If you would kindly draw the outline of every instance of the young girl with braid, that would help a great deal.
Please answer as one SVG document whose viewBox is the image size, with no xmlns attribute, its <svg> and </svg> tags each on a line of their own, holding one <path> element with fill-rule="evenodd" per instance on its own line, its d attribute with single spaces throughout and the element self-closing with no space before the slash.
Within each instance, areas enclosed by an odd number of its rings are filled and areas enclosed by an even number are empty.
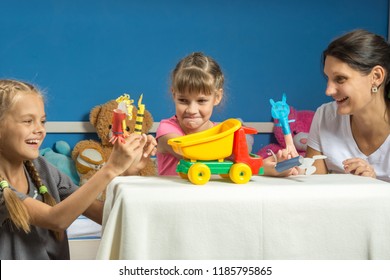
<svg viewBox="0 0 390 280">
<path fill-rule="evenodd" d="M 80 188 L 73 184 L 72 180 L 60 172 L 39 155 L 39 148 L 46 135 L 45 126 L 46 119 L 43 96 L 34 86 L 23 82 L 12 80 L 0 80 L 0 254 L 0 259 L 70 259 L 68 242 L 65 230 L 81 213 L 98 223 L 102 222 L 103 203 L 95 199 L 114 177 L 122 174 L 129 175 L 133 174 L 144 167 L 147 157 L 154 155 L 156 142 L 152 136 L 131 134 L 124 143 L 116 141 L 111 156 L 105 165 L 86 183 Z"/>
</svg>

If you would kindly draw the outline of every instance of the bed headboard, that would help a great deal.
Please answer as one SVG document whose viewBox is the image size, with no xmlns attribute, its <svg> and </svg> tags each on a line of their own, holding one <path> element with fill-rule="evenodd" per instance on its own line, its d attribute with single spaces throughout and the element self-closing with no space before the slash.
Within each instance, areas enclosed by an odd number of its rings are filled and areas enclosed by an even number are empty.
<svg viewBox="0 0 390 280">
<path fill-rule="evenodd" d="M 61 121 L 57 122 L 46 122 L 46 129 L 47 133 L 95 133 L 96 131 L 94 127 L 88 122 L 72 122 Z M 246 126 L 255 128 L 259 134 L 264 133 L 272 133 L 273 128 L 274 124 L 271 122 L 246 122 L 245 124 Z M 154 122 L 152 127 L 149 133 L 155 133 L 158 126 L 160 122 Z"/>
<path fill-rule="evenodd" d="M 47 147 L 52 148 L 55 142 L 59 140 L 64 140 L 73 148 L 79 141 L 88 139 L 99 140 L 94 127 L 87 121 L 55 121 L 51 122 L 47 122 L 46 127 L 47 135 L 42 148 Z M 258 135 L 254 135 L 254 141 L 252 151 L 256 152 L 265 145 L 266 145 L 272 142 L 273 133 L 273 129 L 274 125 L 273 122 L 245 122 L 246 126 L 254 128 L 258 131 Z M 150 133 L 154 135 L 160 122 L 154 122 L 152 127 Z"/>
</svg>

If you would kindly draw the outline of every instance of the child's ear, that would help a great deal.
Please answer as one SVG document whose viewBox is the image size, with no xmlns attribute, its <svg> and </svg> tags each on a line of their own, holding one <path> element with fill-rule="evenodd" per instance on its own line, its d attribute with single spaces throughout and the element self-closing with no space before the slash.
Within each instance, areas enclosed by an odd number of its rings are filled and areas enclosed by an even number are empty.
<svg viewBox="0 0 390 280">
<path fill-rule="evenodd" d="M 218 90 L 217 91 L 215 95 L 215 97 L 214 106 L 218 105 L 221 101 L 223 97 L 223 95 L 224 93 L 222 88 Z"/>
<path fill-rule="evenodd" d="M 175 93 L 173 87 L 171 87 L 171 90 L 170 88 L 172 95 L 172 97 L 175 98 Z"/>
</svg>

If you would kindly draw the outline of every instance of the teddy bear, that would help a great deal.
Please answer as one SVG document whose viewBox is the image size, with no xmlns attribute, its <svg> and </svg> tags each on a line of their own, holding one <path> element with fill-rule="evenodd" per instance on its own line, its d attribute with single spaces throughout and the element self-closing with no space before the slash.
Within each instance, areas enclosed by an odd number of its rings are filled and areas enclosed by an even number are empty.
<svg viewBox="0 0 390 280">
<path fill-rule="evenodd" d="M 112 122 L 114 110 L 118 108 L 118 102 L 115 100 L 110 100 L 104 104 L 96 106 L 90 111 L 89 118 L 90 123 L 95 127 L 99 141 L 95 140 L 82 140 L 75 145 L 72 152 L 72 158 L 75 162 L 77 171 L 79 175 L 80 179 L 79 185 L 83 185 L 94 174 L 103 166 L 110 156 L 113 146 L 112 142 L 110 140 L 112 133 Z M 153 119 L 151 113 L 147 110 L 145 110 L 142 125 L 142 133 L 147 133 L 151 128 L 153 124 Z M 156 168 L 155 163 L 150 157 L 147 165 L 141 170 L 139 175 L 144 176 L 149 176 L 156 175 Z M 133 116 L 130 121 L 129 118 L 126 118 L 126 130 L 129 134 L 133 132 L 136 124 L 137 109 L 136 106 L 132 106 L 132 114 Z"/>
<path fill-rule="evenodd" d="M 290 112 L 288 118 L 290 120 L 296 120 L 289 123 L 291 132 L 293 139 L 293 141 L 298 153 L 302 156 L 305 157 L 307 145 L 307 140 L 312 120 L 314 116 L 314 111 L 307 110 L 303 110 L 299 111 L 294 108 L 290 105 Z M 275 154 L 277 151 L 286 147 L 284 136 L 281 126 L 274 125 L 273 132 L 276 139 L 278 143 L 272 143 L 265 146 L 258 151 L 257 154 L 262 157 L 265 158 L 269 156 L 267 152 L 268 149 L 272 150 Z M 276 119 L 273 120 L 275 125 L 277 123 Z"/>
<path fill-rule="evenodd" d="M 59 170 L 69 176 L 75 184 L 79 184 L 80 179 L 76 169 L 75 163 L 71 157 L 71 147 L 66 141 L 60 140 L 54 143 L 53 148 L 44 148 L 39 151 L 41 156 L 43 156 L 47 161 L 53 165 Z"/>
</svg>

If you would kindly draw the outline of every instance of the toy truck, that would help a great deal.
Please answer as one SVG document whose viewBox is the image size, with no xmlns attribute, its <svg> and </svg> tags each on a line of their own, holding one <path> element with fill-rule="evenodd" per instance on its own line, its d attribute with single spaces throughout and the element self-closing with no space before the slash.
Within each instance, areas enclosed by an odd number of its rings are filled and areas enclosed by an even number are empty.
<svg viewBox="0 0 390 280">
<path fill-rule="evenodd" d="M 224 178 L 230 178 L 235 184 L 245 184 L 250 180 L 253 174 L 258 175 L 263 175 L 263 160 L 260 156 L 249 153 L 245 135 L 258 133 L 256 129 L 243 126 L 239 120 L 235 119 L 228 119 L 210 129 L 200 132 L 171 139 L 168 142 L 176 153 L 184 156 L 179 162 L 176 169 L 181 178 L 186 179 L 196 185 L 202 185 L 206 183 L 210 180 L 212 174 L 217 174 Z"/>
</svg>

